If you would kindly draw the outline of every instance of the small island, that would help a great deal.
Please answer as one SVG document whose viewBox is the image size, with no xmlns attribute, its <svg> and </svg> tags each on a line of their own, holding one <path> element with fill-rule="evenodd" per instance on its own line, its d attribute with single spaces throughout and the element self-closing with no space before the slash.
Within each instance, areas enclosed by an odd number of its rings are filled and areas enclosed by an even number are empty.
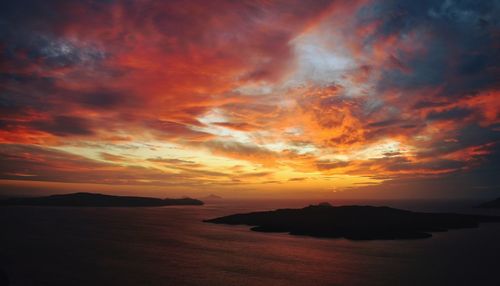
<svg viewBox="0 0 500 286">
<path fill-rule="evenodd" d="M 470 215 L 446 213 L 428 213 L 408 211 L 387 207 L 361 206 L 332 206 L 327 203 L 313 205 L 300 209 L 280 209 L 273 211 L 256 212 L 226 216 L 207 220 L 205 222 L 220 224 L 239 225 L 246 225 L 253 226 L 250 230 L 264 232 L 287 232 L 293 235 L 303 235 L 328 238 L 344 238 L 354 240 L 400 239 L 418 239 L 431 237 L 431 232 L 446 231 L 450 229 L 473 228 L 484 222 L 500 222 L 500 217 L 492 216 Z"/>
<path fill-rule="evenodd" d="M 500 208 L 500 198 L 497 198 L 497 199 L 487 202 L 484 203 L 478 206 L 481 208 Z"/>
<path fill-rule="evenodd" d="M 152 207 L 178 205 L 203 205 L 203 202 L 197 199 L 187 198 L 172 199 L 168 198 L 164 199 L 148 197 L 126 196 L 119 196 L 107 195 L 96 193 L 89 193 L 82 192 L 78 193 L 45 196 L 43 197 L 33 197 L 11 198 L 0 200 L 0 206 L 50 206 L 73 207 Z"/>
<path fill-rule="evenodd" d="M 213 194 L 211 194 L 202 198 L 204 200 L 221 200 L 222 198 L 223 197 Z"/>
</svg>

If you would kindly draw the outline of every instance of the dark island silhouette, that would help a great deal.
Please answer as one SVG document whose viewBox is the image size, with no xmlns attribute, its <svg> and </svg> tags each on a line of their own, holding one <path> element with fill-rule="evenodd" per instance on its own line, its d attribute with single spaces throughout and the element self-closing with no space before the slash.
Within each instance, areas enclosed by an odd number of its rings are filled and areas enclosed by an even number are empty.
<svg viewBox="0 0 500 286">
<path fill-rule="evenodd" d="M 53 195 L 42 197 L 33 197 L 11 198 L 0 200 L 0 206 L 60 206 L 83 207 L 148 207 L 159 206 L 182 205 L 203 205 L 202 201 L 196 199 L 188 198 L 171 199 L 169 198 L 164 199 L 148 197 L 124 196 L 117 196 L 94 193 L 87 193 L 82 192 L 78 193 L 65 194 L 57 195 Z"/>
<path fill-rule="evenodd" d="M 287 232 L 293 235 L 303 235 L 328 238 L 344 238 L 354 240 L 400 239 L 418 239 L 431 237 L 431 232 L 447 231 L 448 229 L 473 228 L 484 222 L 500 222 L 500 217 L 492 216 L 471 215 L 447 213 L 426 213 L 409 211 L 386 207 L 362 206 L 341 206 L 335 207 L 325 203 L 313 205 L 300 209 L 280 209 L 273 211 L 256 212 L 232 215 L 206 220 L 205 222 L 220 224 L 239 225 L 246 225 L 253 226 L 250 230 L 264 232 Z"/>
<path fill-rule="evenodd" d="M 497 198 L 497 199 L 487 202 L 484 203 L 478 206 L 481 208 L 500 208 L 500 198 Z"/>
<path fill-rule="evenodd" d="M 221 200 L 222 198 L 223 197 L 214 194 L 210 194 L 210 195 L 204 197 L 201 199 L 208 200 Z"/>
</svg>

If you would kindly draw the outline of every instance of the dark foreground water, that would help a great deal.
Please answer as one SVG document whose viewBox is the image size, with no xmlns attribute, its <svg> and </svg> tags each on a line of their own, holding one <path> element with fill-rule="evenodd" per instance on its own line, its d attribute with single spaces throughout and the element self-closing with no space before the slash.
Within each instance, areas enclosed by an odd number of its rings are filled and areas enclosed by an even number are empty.
<svg viewBox="0 0 500 286">
<path fill-rule="evenodd" d="M 201 220 L 229 214 L 280 207 L 303 207 L 307 202 L 289 201 L 222 201 L 199 207 L 124 208 L 78 208 L 10 207 L 0 208 L 0 267 L 9 277 L 12 285 L 261 285 L 500 285 L 500 224 L 484 224 L 478 229 L 455 230 L 444 233 L 436 233 L 431 239 L 395 241 L 351 241 L 343 239 L 321 239 L 288 235 L 251 232 L 248 227 L 207 224 Z M 368 202 L 377 205 L 388 205 L 418 210 L 452 210 L 466 212 L 482 212 L 467 207 L 473 202 L 401 202 Z M 500 214 L 490 210 L 490 214 Z"/>
</svg>

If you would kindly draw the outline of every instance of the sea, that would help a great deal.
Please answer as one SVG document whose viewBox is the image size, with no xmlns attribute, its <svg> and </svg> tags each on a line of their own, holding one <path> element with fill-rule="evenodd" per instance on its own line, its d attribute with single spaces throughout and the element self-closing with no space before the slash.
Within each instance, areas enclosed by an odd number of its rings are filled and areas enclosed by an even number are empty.
<svg viewBox="0 0 500 286">
<path fill-rule="evenodd" d="M 179 206 L 132 208 L 0 207 L 0 268 L 8 277 L 11 285 L 55 286 L 60 285 L 212 285 L 216 286 L 233 285 L 243 286 L 248 285 L 432 285 L 500 285 L 500 224 L 482 224 L 479 228 L 454 230 L 432 234 L 433 238 L 413 240 L 393 240 L 353 241 L 345 239 L 324 239 L 278 233 L 262 233 L 250 231 L 248 226 L 233 226 L 204 223 L 203 220 L 231 214 L 280 208 L 295 208 L 318 202 L 303 200 L 212 200 L 203 206 Z M 394 201 L 345 201 L 331 201 L 332 205 L 383 205 L 418 211 L 454 212 L 499 215 L 500 211 L 474 208 L 478 201 L 436 201 L 416 200 Z"/>
</svg>

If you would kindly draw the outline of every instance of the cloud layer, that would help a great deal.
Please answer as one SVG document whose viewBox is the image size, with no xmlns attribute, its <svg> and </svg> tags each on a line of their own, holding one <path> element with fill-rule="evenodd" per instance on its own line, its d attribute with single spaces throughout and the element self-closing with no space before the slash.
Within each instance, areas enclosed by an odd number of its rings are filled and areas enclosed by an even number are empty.
<svg viewBox="0 0 500 286">
<path fill-rule="evenodd" d="M 500 134 L 500 22 L 500 4 L 496 1 L 316 1 L 309 3 L 302 1 L 4 1 L 0 6 L 0 129 L 1 179 L 81 183 L 165 186 L 169 188 L 209 188 L 244 192 L 249 189 L 270 192 L 277 190 L 326 191 L 364 187 L 391 188 L 399 182 L 407 182 L 409 195 L 417 197 L 420 188 L 443 190 L 440 180 L 451 187 L 444 193 L 453 196 L 453 191 L 498 190 L 500 183 L 497 178 Z M 466 182 L 449 178 L 467 178 Z"/>
</svg>

